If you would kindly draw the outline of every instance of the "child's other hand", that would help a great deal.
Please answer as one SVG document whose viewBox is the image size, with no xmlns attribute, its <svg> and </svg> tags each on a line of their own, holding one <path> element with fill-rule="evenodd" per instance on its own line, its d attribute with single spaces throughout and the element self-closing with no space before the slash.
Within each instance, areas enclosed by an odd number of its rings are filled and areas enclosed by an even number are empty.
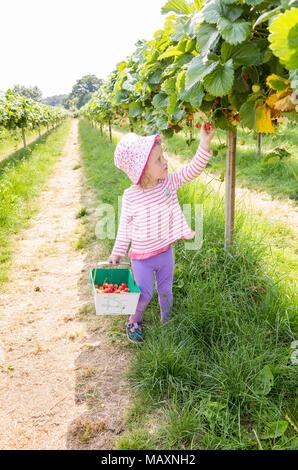
<svg viewBox="0 0 298 470">
<path fill-rule="evenodd" d="M 211 149 L 210 148 L 210 143 L 215 133 L 215 129 L 212 123 L 210 122 L 207 123 L 203 122 L 200 132 L 200 144 L 207 150 Z"/>
<path fill-rule="evenodd" d="M 120 256 L 116 255 L 110 255 L 109 260 L 108 258 L 108 262 L 113 264 L 114 265 L 119 264 L 119 262 L 121 258 Z"/>
</svg>

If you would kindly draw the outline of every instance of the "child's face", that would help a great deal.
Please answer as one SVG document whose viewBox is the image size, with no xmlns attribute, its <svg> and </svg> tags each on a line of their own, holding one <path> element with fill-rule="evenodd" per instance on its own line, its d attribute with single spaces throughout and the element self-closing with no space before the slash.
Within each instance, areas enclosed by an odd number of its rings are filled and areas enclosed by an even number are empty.
<svg viewBox="0 0 298 470">
<path fill-rule="evenodd" d="M 160 143 L 157 143 L 154 147 L 149 158 L 148 162 L 146 166 L 146 175 L 150 177 L 153 182 L 166 177 L 168 173 L 168 169 L 167 162 L 163 155 L 162 147 Z"/>
</svg>

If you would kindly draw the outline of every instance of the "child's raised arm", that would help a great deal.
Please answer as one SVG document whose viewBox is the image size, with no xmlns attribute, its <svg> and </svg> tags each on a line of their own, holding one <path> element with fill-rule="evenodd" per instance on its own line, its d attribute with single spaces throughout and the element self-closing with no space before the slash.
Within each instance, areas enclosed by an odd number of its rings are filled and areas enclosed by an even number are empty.
<svg viewBox="0 0 298 470">
<path fill-rule="evenodd" d="M 210 151 L 210 143 L 214 135 L 215 131 L 214 126 L 209 122 L 206 129 L 204 124 L 202 125 L 200 135 L 200 143 L 194 157 L 190 163 L 181 169 L 177 171 L 170 174 L 171 180 L 173 185 L 176 190 L 182 185 L 194 179 L 200 175 L 207 164 L 209 160 L 212 155 L 212 151 Z"/>
</svg>

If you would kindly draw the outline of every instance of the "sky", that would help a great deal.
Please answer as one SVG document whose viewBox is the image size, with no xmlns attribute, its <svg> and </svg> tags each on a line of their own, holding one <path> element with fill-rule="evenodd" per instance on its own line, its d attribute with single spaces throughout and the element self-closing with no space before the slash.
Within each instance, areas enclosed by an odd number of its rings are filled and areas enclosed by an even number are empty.
<svg viewBox="0 0 298 470">
<path fill-rule="evenodd" d="M 55 95 L 70 93 L 75 82 L 85 75 L 92 74 L 105 80 L 119 62 L 123 61 L 136 50 L 135 44 L 139 39 L 152 40 L 155 32 L 163 27 L 167 15 L 161 15 L 161 8 L 168 0 L 8 0 L 0 2 L 0 90 L 4 91 L 18 84 L 28 87 L 39 86 L 44 98 Z"/>
</svg>

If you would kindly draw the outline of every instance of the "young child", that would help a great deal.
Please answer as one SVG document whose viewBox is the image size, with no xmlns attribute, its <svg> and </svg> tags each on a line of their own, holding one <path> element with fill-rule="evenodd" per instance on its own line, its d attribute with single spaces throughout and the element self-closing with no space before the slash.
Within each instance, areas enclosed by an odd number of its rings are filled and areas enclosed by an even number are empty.
<svg viewBox="0 0 298 470">
<path fill-rule="evenodd" d="M 125 190 L 122 199 L 122 206 L 117 235 L 113 249 L 108 261 L 113 264 L 118 264 L 121 258 L 125 256 L 130 243 L 129 255 L 135 281 L 140 289 L 141 293 L 135 314 L 128 317 L 126 324 L 126 330 L 129 341 L 143 343 L 142 318 L 145 309 L 153 295 L 154 271 L 160 307 L 161 322 L 166 323 L 169 318 L 173 305 L 172 287 L 174 268 L 174 258 L 172 244 L 181 238 L 188 239 L 193 238 L 195 234 L 189 227 L 181 210 L 177 196 L 177 191 L 180 186 L 194 179 L 201 173 L 211 157 L 210 143 L 214 135 L 215 130 L 212 124 L 208 130 L 202 125 L 200 133 L 200 143 L 193 159 L 188 165 L 173 173 L 168 172 L 167 162 L 163 155 L 160 135 L 142 136 L 131 133 L 124 135 L 116 147 L 114 157 L 115 166 L 125 172 L 134 184 Z"/>
</svg>

